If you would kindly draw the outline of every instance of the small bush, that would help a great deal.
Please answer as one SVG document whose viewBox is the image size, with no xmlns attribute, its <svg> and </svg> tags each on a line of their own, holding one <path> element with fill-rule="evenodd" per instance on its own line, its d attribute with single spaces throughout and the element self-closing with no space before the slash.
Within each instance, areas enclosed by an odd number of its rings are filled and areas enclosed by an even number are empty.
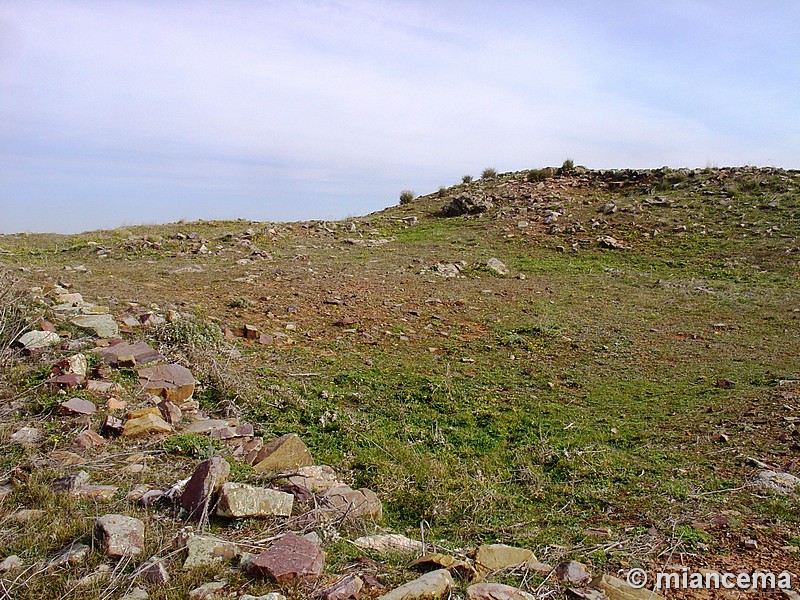
<svg viewBox="0 0 800 600">
<path fill-rule="evenodd" d="M 228 303 L 228 307 L 233 308 L 246 308 L 250 307 L 251 303 L 249 299 L 243 296 L 239 296 L 234 298 Z"/>
<path fill-rule="evenodd" d="M 437 193 L 438 198 L 442 198 L 446 197 L 447 193 L 447 188 L 444 186 L 440 186 Z"/>
<path fill-rule="evenodd" d="M 553 175 L 553 170 L 550 168 L 544 168 L 542 169 L 534 169 L 528 172 L 527 177 L 527 181 L 532 183 L 537 182 L 543 181 Z"/>
<path fill-rule="evenodd" d="M 573 160 L 568 158 L 562 164 L 559 170 L 559 173 L 569 173 L 573 172 L 575 168 Z"/>
<path fill-rule="evenodd" d="M 493 179 L 497 177 L 497 173 L 496 169 L 490 167 L 486 167 L 482 172 L 481 177 L 483 179 Z"/>
<path fill-rule="evenodd" d="M 473 176 L 468 174 L 462 176 L 462 183 L 467 184 L 471 183 L 473 180 Z"/>
<path fill-rule="evenodd" d="M 407 204 L 411 202 L 415 199 L 415 195 L 414 191 L 406 189 L 406 190 L 401 191 L 399 199 L 400 199 L 400 204 L 403 205 Z"/>
<path fill-rule="evenodd" d="M 165 452 L 195 458 L 205 459 L 210 458 L 217 454 L 219 450 L 223 448 L 223 443 L 219 440 L 215 439 L 210 436 L 205 436 L 193 433 L 184 433 L 171 436 L 163 441 L 160 446 Z"/>
</svg>

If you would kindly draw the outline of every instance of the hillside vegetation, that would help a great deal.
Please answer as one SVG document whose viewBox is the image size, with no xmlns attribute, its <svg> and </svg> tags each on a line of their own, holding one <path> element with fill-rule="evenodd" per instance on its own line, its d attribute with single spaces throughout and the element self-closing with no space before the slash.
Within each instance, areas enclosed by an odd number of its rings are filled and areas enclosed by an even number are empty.
<svg viewBox="0 0 800 600">
<path fill-rule="evenodd" d="M 105 416 L 148 406 L 133 367 L 107 371 L 91 350 L 101 341 L 54 313 L 54 284 L 110 310 L 127 341 L 146 341 L 169 361 L 189 367 L 199 382 L 193 398 L 206 416 L 251 424 L 265 441 L 292 433 L 299 435 L 319 465 L 329 465 L 353 488 L 370 488 L 382 502 L 383 518 L 316 524 L 326 552 L 324 582 L 366 566 L 388 588 L 418 576 L 407 569 L 408 557 L 363 551 L 349 541 L 376 532 L 400 533 L 460 558 L 481 544 L 496 542 L 531 549 L 542 564 L 577 559 L 593 573 L 621 575 L 634 566 L 655 573 L 669 564 L 720 570 L 791 570 L 800 586 L 800 495 L 773 493 L 752 483 L 761 470 L 800 475 L 800 172 L 766 167 L 593 171 L 566 164 L 563 168 L 494 173 L 417 198 L 405 191 L 402 204 L 365 216 L 337 222 L 270 223 L 208 221 L 132 227 L 70 235 L 0 235 L 4 283 L 0 405 L 0 474 L 8 492 L 0 505 L 0 559 L 17 554 L 28 569 L 0 574 L 2 589 L 13 598 L 71 597 L 79 580 L 109 563 L 110 573 L 82 587 L 79 598 L 115 598 L 132 589 L 135 570 L 151 556 L 166 556 L 172 582 L 148 589 L 151 598 L 181 598 L 200 583 L 224 578 L 228 597 L 279 591 L 290 598 L 308 598 L 321 584 L 283 585 L 252 578 L 226 563 L 184 570 L 171 542 L 186 520 L 174 508 L 140 506 L 127 495 L 137 484 L 165 487 L 190 476 L 200 460 L 215 455 L 231 458 L 230 480 L 262 485 L 281 483 L 231 456 L 232 446 L 202 435 L 179 432 L 115 439 L 86 451 L 73 445 L 85 430 L 99 431 Z M 41 565 L 74 540 L 92 545 L 95 517 L 109 513 L 133 515 L 147 523 L 147 547 L 138 556 L 115 563 L 96 548 L 85 561 L 54 571 Z M 116 398 L 128 406 L 115 412 L 84 387 L 64 391 L 46 382 L 56 361 L 81 352 L 97 377 L 120 385 Z M 287 525 L 281 521 L 210 519 L 209 531 L 256 551 Z M 57 493 L 51 482 L 80 469 L 90 472 L 92 483 L 118 486 L 118 492 L 104 502 Z M 540 597 L 564 597 L 566 586 L 544 571 L 493 576 Z M 19 331 L 39 327 L 39 317 L 54 323 L 62 344 L 28 354 L 11 345 Z M 71 396 L 92 399 L 99 412 L 79 418 L 57 414 L 58 404 Z M 25 445 L 11 437 L 25 426 L 41 434 Z M 33 522 L 18 519 L 20 510 L 46 510 Z M 378 597 L 387 590 L 366 587 L 360 597 Z"/>
</svg>

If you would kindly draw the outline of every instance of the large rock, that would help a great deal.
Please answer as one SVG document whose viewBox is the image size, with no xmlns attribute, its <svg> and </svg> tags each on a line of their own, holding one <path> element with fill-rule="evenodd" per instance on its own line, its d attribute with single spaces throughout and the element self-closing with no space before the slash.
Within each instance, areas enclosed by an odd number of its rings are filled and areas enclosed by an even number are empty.
<svg viewBox="0 0 800 600">
<path fill-rule="evenodd" d="M 533 552 L 527 549 L 510 546 L 502 544 L 490 544 L 479 546 L 476 551 L 474 559 L 476 568 L 478 572 L 481 576 L 485 576 L 489 573 L 522 565 L 526 566 L 536 562 L 537 560 Z"/>
<path fill-rule="evenodd" d="M 313 458 L 308 448 L 296 434 L 286 434 L 270 442 L 262 447 L 257 456 L 253 465 L 256 472 L 261 473 L 275 474 L 290 471 L 297 468 L 313 465 Z"/>
<path fill-rule="evenodd" d="M 237 546 L 231 542 L 210 536 L 193 534 L 188 528 L 177 533 L 174 545 L 185 553 L 183 568 L 188 569 L 210 565 L 224 561 L 230 561 L 237 557 L 240 552 Z"/>
<path fill-rule="evenodd" d="M 507 585 L 495 583 L 481 583 L 470 586 L 467 590 L 467 600 L 535 600 L 535 596 L 513 587 Z"/>
<path fill-rule="evenodd" d="M 121 434 L 126 437 L 135 437 L 163 433 L 169 433 L 173 431 L 173 427 L 158 414 L 146 413 L 144 415 L 126 420 Z"/>
<path fill-rule="evenodd" d="M 140 553 L 144 544 L 144 524 L 141 520 L 127 516 L 115 514 L 109 514 L 97 519 L 95 526 L 95 532 L 107 555 L 113 557 L 133 556 Z"/>
<path fill-rule="evenodd" d="M 347 486 L 339 486 L 328 490 L 320 498 L 320 504 L 326 509 L 335 513 L 337 517 L 356 518 L 371 518 L 379 522 L 382 517 L 382 505 L 380 500 L 374 492 L 366 488 L 354 490 Z"/>
<path fill-rule="evenodd" d="M 484 212 L 493 208 L 494 204 L 482 193 L 463 192 L 455 197 L 445 205 L 442 212 L 446 216 L 458 216 L 466 214 L 476 214 Z"/>
<path fill-rule="evenodd" d="M 163 360 L 164 358 L 161 354 L 145 342 L 125 343 L 123 342 L 96 350 L 102 359 L 102 360 L 113 367 L 121 366 L 120 361 L 125 366 L 132 366 L 130 360 L 124 360 L 127 358 L 132 358 L 133 365 L 143 365 L 152 362 Z"/>
<path fill-rule="evenodd" d="M 22 345 L 27 350 L 31 351 L 52 346 L 60 343 L 61 339 L 56 333 L 48 331 L 29 331 L 24 334 L 18 339 L 18 343 Z"/>
<path fill-rule="evenodd" d="M 139 383 L 143 389 L 151 393 L 162 397 L 178 404 L 192 396 L 196 382 L 194 377 L 190 370 L 178 364 L 170 364 L 168 365 L 159 365 L 138 370 Z"/>
<path fill-rule="evenodd" d="M 372 550 L 379 553 L 390 553 L 409 554 L 423 551 L 424 547 L 422 542 L 411 539 L 403 535 L 397 534 L 380 534 L 360 537 L 353 541 L 354 545 L 363 550 Z"/>
<path fill-rule="evenodd" d="M 494 273 L 501 276 L 505 276 L 509 275 L 510 271 L 506 265 L 503 262 L 496 258 L 489 258 L 486 264 L 487 268 Z"/>
<path fill-rule="evenodd" d="M 101 314 L 99 315 L 83 315 L 72 317 L 69 321 L 78 327 L 92 331 L 100 338 L 113 338 L 119 336 L 119 327 L 110 314 Z"/>
<path fill-rule="evenodd" d="M 187 484 L 180 498 L 180 504 L 189 514 L 190 518 L 201 520 L 205 520 L 209 513 L 209 506 L 217 493 L 225 482 L 230 472 L 230 466 L 226 460 L 220 457 L 213 457 L 200 463 Z"/>
<path fill-rule="evenodd" d="M 769 470 L 763 470 L 756 474 L 751 485 L 759 490 L 765 492 L 780 495 L 790 495 L 800 491 L 800 478 L 788 473 Z"/>
<path fill-rule="evenodd" d="M 442 569 L 430 572 L 418 578 L 399 587 L 380 597 L 386 600 L 412 600 L 416 599 L 435 600 L 445 597 L 455 585 L 452 577 L 446 569 Z"/>
<path fill-rule="evenodd" d="M 226 483 L 222 485 L 216 512 L 218 516 L 233 518 L 279 516 L 291 516 L 294 496 L 284 492 L 237 483 Z"/>
<path fill-rule="evenodd" d="M 251 576 L 260 577 L 268 577 L 281 584 L 288 584 L 306 581 L 314 580 L 321 575 L 324 564 L 325 555 L 320 546 L 304 537 L 289 533 L 281 537 L 266 550 L 255 557 L 248 563 L 247 570 Z"/>
<path fill-rule="evenodd" d="M 604 592 L 609 600 L 665 600 L 662 596 L 653 591 L 646 589 L 634 588 L 622 580 L 610 575 L 604 575 L 595 578 L 591 582 L 591 586 Z"/>
</svg>

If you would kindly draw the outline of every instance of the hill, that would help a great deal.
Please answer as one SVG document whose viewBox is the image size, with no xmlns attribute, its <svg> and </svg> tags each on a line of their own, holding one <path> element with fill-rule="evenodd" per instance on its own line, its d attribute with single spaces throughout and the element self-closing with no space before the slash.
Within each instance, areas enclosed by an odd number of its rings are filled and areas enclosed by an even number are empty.
<svg viewBox="0 0 800 600">
<path fill-rule="evenodd" d="M 261 223 L 247 221 L 172 223 L 79 234 L 0 236 L 4 281 L 0 442 L 3 446 L 2 557 L 18 555 L 21 565 L 0 575 L 9 597 L 119 597 L 136 586 L 146 588 L 151 598 L 178 598 L 202 583 L 225 579 L 227 597 L 280 591 L 290 598 L 305 598 L 344 575 L 356 572 L 365 584 L 360 597 L 376 597 L 420 574 L 408 570 L 408 556 L 353 545 L 358 537 L 389 532 L 405 535 L 465 563 L 451 566 L 458 594 L 468 587 L 458 574 L 480 566 L 473 549 L 494 542 L 534 551 L 537 566 L 490 572 L 488 580 L 559 598 L 575 583 L 560 583 L 553 567 L 577 559 L 594 575 L 622 575 L 641 566 L 653 576 L 671 565 L 719 571 L 790 571 L 800 578 L 800 506 L 793 476 L 800 476 L 800 345 L 797 334 L 800 315 L 800 172 L 757 167 L 597 171 L 569 166 L 496 174 L 442 189 L 373 214 L 337 222 Z M 278 583 L 225 561 L 187 569 L 172 540 L 186 524 L 236 545 L 240 562 L 269 549 L 278 534 L 315 532 L 326 554 L 322 578 Z M 226 458 L 228 481 L 292 494 L 293 517 L 194 519 L 168 495 L 149 505 L 140 495 L 168 491 L 210 457 Z M 317 465 L 351 491 L 372 490 L 381 508 L 337 510 L 337 500 L 291 476 L 302 464 L 270 471 L 263 448 L 299 436 Z M 192 394 L 163 407 L 171 386 L 148 389 L 142 354 L 110 358 L 108 338 L 147 343 L 159 356 L 152 364 L 183 365 L 198 380 Z M 138 518 L 146 529 L 141 552 L 120 559 L 109 556 L 97 518 L 111 513 Z M 157 417 L 171 427 L 128 437 L 108 428 L 109 415 L 121 421 Z M 159 558 L 172 577 L 168 585 L 147 585 L 137 574 L 150 556 Z M 54 330 L 57 336 L 40 349 L 17 347 L 21 330 Z M 48 562 L 76 541 L 90 547 L 73 565 L 53 566 Z M 86 373 L 77 383 L 52 377 L 74 374 L 64 358 L 85 356 Z M 112 335 L 79 318 L 107 314 L 120 329 Z M 93 402 L 89 413 L 61 405 L 72 397 Z M 80 493 L 84 485 L 114 486 L 92 494 Z M 65 480 L 83 470 L 91 483 Z M 668 597 L 703 597 L 691 589 Z"/>
</svg>

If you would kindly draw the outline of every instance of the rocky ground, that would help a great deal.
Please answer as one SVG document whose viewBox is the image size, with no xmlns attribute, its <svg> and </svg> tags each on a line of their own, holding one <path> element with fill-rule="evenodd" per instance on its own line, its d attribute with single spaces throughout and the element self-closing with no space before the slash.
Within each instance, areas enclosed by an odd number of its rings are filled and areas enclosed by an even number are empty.
<svg viewBox="0 0 800 600">
<path fill-rule="evenodd" d="M 800 173 L 747 167 L 732 169 L 621 171 L 546 169 L 497 175 L 446 188 L 376 214 L 334 223 L 198 222 L 62 236 L 0 236 L 3 267 L 0 394 L 2 461 L 0 520 L 0 592 L 4 597 L 249 598 L 650 598 L 623 581 L 632 567 L 647 571 L 788 572 L 800 586 L 798 504 L 800 488 L 800 372 L 798 368 Z M 756 592 L 662 591 L 664 597 L 745 597 Z"/>
</svg>

